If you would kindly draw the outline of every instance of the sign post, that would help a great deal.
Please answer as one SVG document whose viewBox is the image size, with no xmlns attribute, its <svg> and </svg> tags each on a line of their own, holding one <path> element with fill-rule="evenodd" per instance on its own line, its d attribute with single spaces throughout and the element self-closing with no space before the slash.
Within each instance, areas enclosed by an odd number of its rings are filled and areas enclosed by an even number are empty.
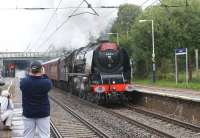
<svg viewBox="0 0 200 138">
<path fill-rule="evenodd" d="M 186 55 L 186 83 L 188 86 L 188 53 L 187 48 L 176 48 L 175 51 L 175 63 L 176 77 L 176 84 L 178 84 L 178 69 L 177 60 L 177 56 L 182 55 Z"/>
<path fill-rule="evenodd" d="M 196 71 L 198 74 L 198 67 L 199 69 L 198 64 L 198 49 L 195 49 L 195 53 L 196 65 Z"/>
</svg>

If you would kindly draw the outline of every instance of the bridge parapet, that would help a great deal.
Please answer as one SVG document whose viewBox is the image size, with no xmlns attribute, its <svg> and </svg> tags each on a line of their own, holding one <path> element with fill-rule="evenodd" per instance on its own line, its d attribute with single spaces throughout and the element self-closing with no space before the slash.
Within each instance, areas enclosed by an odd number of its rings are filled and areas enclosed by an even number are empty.
<svg viewBox="0 0 200 138">
<path fill-rule="evenodd" d="M 63 55 L 63 53 L 59 52 L 0 52 L 0 59 L 11 58 L 54 58 L 59 57 Z"/>
</svg>

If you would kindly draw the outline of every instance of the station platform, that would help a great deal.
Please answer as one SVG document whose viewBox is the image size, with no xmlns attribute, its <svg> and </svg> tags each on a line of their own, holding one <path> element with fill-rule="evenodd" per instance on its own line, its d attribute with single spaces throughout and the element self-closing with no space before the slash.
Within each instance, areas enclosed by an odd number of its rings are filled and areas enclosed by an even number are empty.
<svg viewBox="0 0 200 138">
<path fill-rule="evenodd" d="M 9 90 L 9 91 L 12 95 L 12 99 L 14 104 L 14 114 L 12 120 L 12 130 L 6 130 L 2 129 L 4 130 L 3 133 L 3 138 L 23 138 L 24 125 L 23 124 L 22 108 L 21 97 L 21 93 L 18 86 L 16 85 L 18 85 L 18 81 L 16 79 L 10 78 L 6 80 L 6 84 L 7 84 L 4 89 L 7 89 L 7 87 L 12 87 Z M 8 85 L 12 84 L 11 85 L 11 86 Z M 2 126 L 1 126 L 2 128 L 4 127 Z"/>
<path fill-rule="evenodd" d="M 1 132 L 0 133 L 0 138 L 23 138 L 23 134 L 24 128 L 22 112 L 22 94 L 19 88 L 19 80 L 15 78 L 10 78 L 6 80 L 6 85 L 1 89 L 8 89 L 8 87 L 12 87 L 9 90 L 9 91 L 12 95 L 12 99 L 14 104 L 14 114 L 12 120 L 12 130 L 8 130 L 4 129 L 4 128 L 3 124 L 0 123 Z M 37 132 L 34 138 L 39 138 L 37 134 Z M 10 84 L 12 85 L 10 86 L 9 86 Z M 12 82 L 12 84 L 10 83 Z M 2 135 L 1 133 L 2 131 Z"/>
<path fill-rule="evenodd" d="M 148 86 L 137 84 L 135 84 L 134 92 L 132 93 L 133 99 L 133 103 L 136 105 L 144 107 L 150 110 L 151 110 L 163 113 L 171 117 L 174 117 L 179 119 L 182 120 L 199 125 L 200 125 L 200 91 L 196 91 L 187 89 L 165 88 L 154 86 Z"/>
<path fill-rule="evenodd" d="M 186 119 L 197 124 L 199 124 L 200 120 L 200 91 L 196 91 L 185 89 L 164 88 L 160 87 L 152 86 L 148 86 L 136 84 L 134 84 L 135 88 L 134 95 L 136 94 L 135 100 L 137 104 L 148 108 L 151 109 L 159 110 L 168 114 L 173 115 L 179 116 L 181 118 Z M 10 90 L 14 104 L 15 107 L 14 112 L 12 131 L 6 130 L 5 131 L 1 123 L 0 124 L 0 138 L 23 138 L 23 128 L 24 130 L 22 112 L 21 97 L 21 93 L 19 89 L 19 80 L 14 80 L 13 78 L 13 85 Z M 7 89 L 8 85 L 2 88 L 3 89 Z"/>
<path fill-rule="evenodd" d="M 200 91 L 196 91 L 188 89 L 169 88 L 160 87 L 154 86 L 149 86 L 138 84 L 134 84 L 135 88 L 134 90 L 138 92 L 150 94 L 163 96 L 167 97 L 176 98 L 184 100 L 196 102 L 200 102 Z"/>
<path fill-rule="evenodd" d="M 11 138 L 23 138 L 23 132 L 24 128 L 23 124 L 22 109 L 23 108 L 15 108 L 14 112 L 14 116 L 12 122 L 13 124 L 11 132 L 10 131 L 11 135 L 10 133 Z"/>
<path fill-rule="evenodd" d="M 14 114 L 12 120 L 12 130 L 8 130 L 4 127 L 2 122 L 0 120 L 0 138 L 23 138 L 23 129 L 24 129 L 23 125 L 23 121 L 21 103 L 21 97 L 20 93 L 16 91 L 16 80 L 12 78 L 5 78 L 2 80 L 6 83 L 5 84 L 4 86 L 0 86 L 0 90 L 8 90 L 11 94 L 12 95 L 11 97 L 13 101 L 15 109 L 14 110 Z"/>
</svg>

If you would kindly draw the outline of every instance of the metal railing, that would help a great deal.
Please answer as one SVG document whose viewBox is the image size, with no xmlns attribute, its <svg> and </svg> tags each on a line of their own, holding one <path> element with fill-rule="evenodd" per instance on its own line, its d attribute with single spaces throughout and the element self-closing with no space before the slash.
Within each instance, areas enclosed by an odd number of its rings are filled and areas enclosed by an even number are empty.
<svg viewBox="0 0 200 138">
<path fill-rule="evenodd" d="M 49 58 L 59 57 L 63 55 L 63 53 L 61 52 L 0 52 L 0 57 L 1 59 L 6 58 L 39 58 L 41 57 L 46 58 L 44 57 Z"/>
</svg>

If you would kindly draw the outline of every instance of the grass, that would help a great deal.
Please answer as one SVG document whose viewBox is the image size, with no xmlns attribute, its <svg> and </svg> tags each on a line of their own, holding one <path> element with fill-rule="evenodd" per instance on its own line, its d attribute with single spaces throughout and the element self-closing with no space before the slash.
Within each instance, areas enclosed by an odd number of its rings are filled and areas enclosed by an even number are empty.
<svg viewBox="0 0 200 138">
<path fill-rule="evenodd" d="M 193 72 L 192 76 L 192 81 L 188 83 L 188 85 L 186 84 L 185 79 L 185 72 L 180 72 L 179 75 L 179 79 L 180 81 L 176 86 L 175 75 L 174 73 L 163 74 L 161 75 L 166 77 L 165 78 L 156 80 L 156 83 L 154 83 L 152 82 L 152 78 L 150 77 L 147 78 L 149 79 L 137 79 L 135 78 L 133 82 L 133 83 L 147 85 L 163 87 L 172 88 L 177 88 L 190 89 L 200 91 L 200 69 L 198 72 L 194 71 Z M 157 75 L 159 75 L 158 73 Z"/>
<path fill-rule="evenodd" d="M 152 80 L 148 80 L 146 79 L 144 80 L 134 80 L 134 83 L 138 84 L 149 85 L 157 86 L 161 87 L 174 88 L 178 88 L 189 89 L 196 90 L 200 91 L 200 80 L 198 81 L 189 82 L 188 85 L 184 82 L 181 82 L 176 85 L 175 79 L 174 81 L 170 80 L 157 80 L 155 84 L 152 83 Z"/>
</svg>

